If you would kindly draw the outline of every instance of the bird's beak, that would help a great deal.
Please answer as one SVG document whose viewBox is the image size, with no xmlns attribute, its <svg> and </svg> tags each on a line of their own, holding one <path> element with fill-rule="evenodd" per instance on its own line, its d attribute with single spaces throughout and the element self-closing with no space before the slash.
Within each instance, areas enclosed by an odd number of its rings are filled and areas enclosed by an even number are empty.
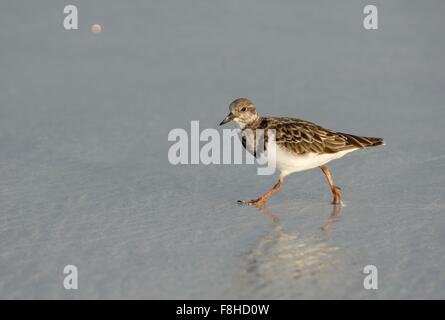
<svg viewBox="0 0 445 320">
<path fill-rule="evenodd" d="M 229 113 L 219 125 L 220 125 L 220 126 L 225 124 L 233 120 L 234 119 L 234 115 L 231 113 Z"/>
</svg>

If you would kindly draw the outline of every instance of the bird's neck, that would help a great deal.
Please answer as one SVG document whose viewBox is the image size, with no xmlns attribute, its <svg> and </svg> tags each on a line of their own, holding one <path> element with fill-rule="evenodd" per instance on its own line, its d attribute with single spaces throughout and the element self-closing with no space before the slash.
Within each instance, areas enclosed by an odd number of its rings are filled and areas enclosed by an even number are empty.
<svg viewBox="0 0 445 320">
<path fill-rule="evenodd" d="M 248 122 L 237 122 L 237 123 L 242 130 L 249 128 L 251 129 L 255 129 L 258 127 L 261 122 L 261 118 L 262 117 L 258 116 L 257 117 Z"/>
</svg>

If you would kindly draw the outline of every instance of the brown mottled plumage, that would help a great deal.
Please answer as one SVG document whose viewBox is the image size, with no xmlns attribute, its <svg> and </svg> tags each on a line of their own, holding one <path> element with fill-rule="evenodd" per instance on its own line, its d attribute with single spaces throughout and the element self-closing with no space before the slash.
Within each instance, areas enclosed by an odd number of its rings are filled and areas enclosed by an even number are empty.
<svg viewBox="0 0 445 320">
<path fill-rule="evenodd" d="M 321 168 L 331 186 L 334 197 L 333 203 L 337 204 L 341 202 L 340 188 L 334 185 L 331 175 L 325 164 L 331 160 L 339 158 L 345 154 L 354 150 L 377 146 L 384 145 L 382 138 L 360 136 L 338 132 L 324 128 L 314 123 L 294 118 L 284 117 L 263 117 L 259 116 L 253 103 L 245 98 L 239 98 L 230 104 L 230 113 L 221 123 L 221 125 L 233 120 L 239 125 L 243 132 L 247 131 L 255 136 L 257 129 L 264 129 L 264 146 L 268 141 L 268 130 L 274 129 L 276 145 L 281 151 L 278 161 L 278 166 L 282 173 L 279 181 L 272 190 L 260 198 L 244 203 L 251 204 L 264 204 L 268 197 L 279 189 L 285 176 L 291 173 L 312 168 L 317 166 Z M 243 135 L 243 146 L 255 154 L 253 148 L 246 145 L 246 139 Z M 280 158 L 282 159 L 281 164 L 280 169 Z"/>
<path fill-rule="evenodd" d="M 276 135 L 275 139 L 277 144 L 296 154 L 315 153 L 335 153 L 344 150 L 358 148 L 363 149 L 369 147 L 378 146 L 383 144 L 383 139 L 379 138 L 359 136 L 338 132 L 324 128 L 314 123 L 294 118 L 282 117 L 260 117 L 257 121 L 247 124 L 242 130 L 251 129 L 253 133 L 257 129 L 264 129 L 266 142 L 267 142 L 267 129 L 274 129 Z"/>
</svg>

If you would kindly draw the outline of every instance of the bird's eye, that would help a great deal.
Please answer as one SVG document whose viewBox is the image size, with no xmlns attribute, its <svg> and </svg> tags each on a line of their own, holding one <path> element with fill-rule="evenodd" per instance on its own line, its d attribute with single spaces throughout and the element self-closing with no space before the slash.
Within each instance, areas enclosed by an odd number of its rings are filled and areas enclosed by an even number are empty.
<svg viewBox="0 0 445 320">
<path fill-rule="evenodd" d="M 243 112 L 244 112 L 248 109 L 246 107 L 242 107 L 241 110 Z"/>
</svg>

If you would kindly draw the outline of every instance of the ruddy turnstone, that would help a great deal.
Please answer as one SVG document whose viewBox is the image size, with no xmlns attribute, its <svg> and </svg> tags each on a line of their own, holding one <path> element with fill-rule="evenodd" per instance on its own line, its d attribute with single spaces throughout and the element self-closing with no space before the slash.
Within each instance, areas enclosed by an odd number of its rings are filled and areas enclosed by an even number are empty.
<svg viewBox="0 0 445 320">
<path fill-rule="evenodd" d="M 239 202 L 243 204 L 263 206 L 270 196 L 280 190 L 286 176 L 292 173 L 319 167 L 326 177 L 333 195 L 333 204 L 342 204 L 342 196 L 340 189 L 334 182 L 330 172 L 326 164 L 331 161 L 340 158 L 349 152 L 370 147 L 385 145 L 382 138 L 358 136 L 326 129 L 314 123 L 295 118 L 283 117 L 263 117 L 258 114 L 254 105 L 251 101 L 245 98 L 240 98 L 233 101 L 229 107 L 230 112 L 220 124 L 222 125 L 234 120 L 243 132 L 248 129 L 255 134 L 257 129 L 264 129 L 264 140 L 267 148 L 267 130 L 275 129 L 276 153 L 276 166 L 281 173 L 278 181 L 273 188 L 257 199 Z M 243 145 L 247 149 L 245 141 L 243 137 Z"/>
</svg>

